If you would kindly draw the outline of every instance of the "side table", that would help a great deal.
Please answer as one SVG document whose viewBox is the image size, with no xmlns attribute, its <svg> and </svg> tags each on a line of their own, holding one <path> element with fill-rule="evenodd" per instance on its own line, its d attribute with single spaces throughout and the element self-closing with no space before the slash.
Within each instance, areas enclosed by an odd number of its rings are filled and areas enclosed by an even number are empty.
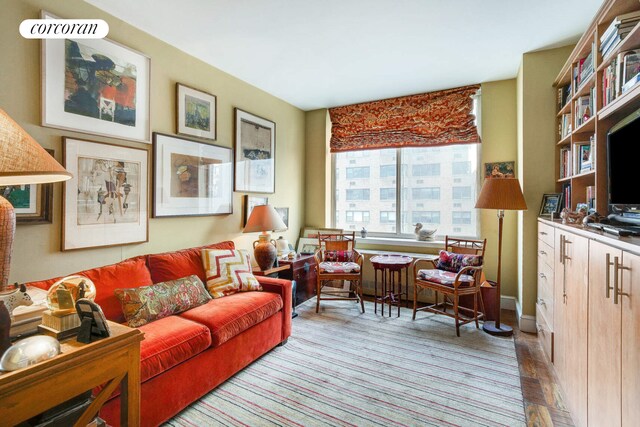
<svg viewBox="0 0 640 427">
<path fill-rule="evenodd" d="M 121 388 L 121 425 L 140 426 L 140 342 L 143 338 L 143 333 L 135 329 L 109 321 L 111 336 L 86 344 L 78 343 L 75 337 L 61 342 L 61 354 L 51 359 L 19 370 L 0 374 L 0 405 L 3 425 L 16 425 L 95 387 L 106 384 L 101 390 L 76 423 L 76 426 L 85 426 L 94 419 L 100 409 L 120 384 Z"/>
<path fill-rule="evenodd" d="M 316 262 L 313 254 L 307 255 L 300 254 L 293 259 L 281 259 L 279 262 L 281 266 L 287 265 L 291 268 L 282 272 L 279 277 L 285 279 L 295 281 L 297 288 L 294 295 L 295 305 L 298 305 L 311 298 L 316 295 Z"/>
<path fill-rule="evenodd" d="M 389 316 L 391 316 L 391 309 L 392 305 L 397 305 L 398 309 L 398 318 L 400 315 L 400 307 L 403 295 L 405 300 L 405 308 L 408 303 L 408 275 L 409 267 L 413 261 L 412 257 L 400 255 L 377 255 L 370 258 L 370 261 L 374 269 L 374 313 L 377 313 L 377 303 L 381 303 L 382 316 L 384 316 L 384 306 L 387 301 L 389 305 Z M 381 272 L 382 292 L 380 298 L 378 295 L 378 272 Z M 404 292 L 402 289 L 402 269 L 405 269 Z"/>
</svg>

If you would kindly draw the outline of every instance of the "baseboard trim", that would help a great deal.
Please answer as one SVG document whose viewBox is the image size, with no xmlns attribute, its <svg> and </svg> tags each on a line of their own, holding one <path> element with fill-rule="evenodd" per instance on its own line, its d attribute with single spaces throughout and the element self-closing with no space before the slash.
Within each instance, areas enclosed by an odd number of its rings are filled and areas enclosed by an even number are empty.
<svg viewBox="0 0 640 427">
<path fill-rule="evenodd" d="M 535 316 L 527 315 L 523 315 L 521 307 L 518 300 L 515 300 L 516 306 L 516 314 L 518 322 L 519 329 L 524 332 L 533 333 L 537 333 L 537 325 Z"/>
<path fill-rule="evenodd" d="M 509 296 L 501 295 L 501 309 L 509 310 L 512 311 L 516 311 L 516 298 L 512 296 Z"/>
</svg>

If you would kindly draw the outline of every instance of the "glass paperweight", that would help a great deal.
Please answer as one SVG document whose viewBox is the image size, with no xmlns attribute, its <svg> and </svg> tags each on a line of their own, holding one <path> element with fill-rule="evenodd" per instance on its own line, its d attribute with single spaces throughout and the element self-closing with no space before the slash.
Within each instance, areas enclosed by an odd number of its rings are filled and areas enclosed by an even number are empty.
<svg viewBox="0 0 640 427">
<path fill-rule="evenodd" d="M 73 275 L 61 279 L 52 285 L 48 292 L 47 299 L 47 306 L 52 313 L 58 314 L 75 313 L 75 302 L 81 298 L 87 298 L 93 301 L 96 295 L 96 289 L 94 283 L 89 279 L 85 277 L 77 275 Z"/>
</svg>

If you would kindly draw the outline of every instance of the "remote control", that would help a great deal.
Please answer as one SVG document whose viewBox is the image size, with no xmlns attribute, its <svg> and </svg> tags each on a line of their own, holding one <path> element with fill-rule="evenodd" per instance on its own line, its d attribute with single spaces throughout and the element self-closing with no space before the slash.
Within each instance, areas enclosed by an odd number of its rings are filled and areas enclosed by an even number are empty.
<svg viewBox="0 0 640 427">
<path fill-rule="evenodd" d="M 633 233 L 632 232 L 627 230 L 619 229 L 613 227 L 607 226 L 602 226 L 602 230 L 608 233 L 623 237 L 629 236 Z"/>
</svg>

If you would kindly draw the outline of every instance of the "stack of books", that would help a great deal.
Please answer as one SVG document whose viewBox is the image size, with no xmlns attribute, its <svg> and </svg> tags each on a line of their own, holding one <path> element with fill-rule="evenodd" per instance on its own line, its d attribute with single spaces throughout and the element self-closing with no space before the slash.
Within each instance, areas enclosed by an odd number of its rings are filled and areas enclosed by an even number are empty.
<svg viewBox="0 0 640 427">
<path fill-rule="evenodd" d="M 575 102 L 574 108 L 575 114 L 574 122 L 576 127 L 577 128 L 590 119 L 593 114 L 594 110 L 595 88 L 596 87 L 592 87 L 590 91 L 589 95 L 580 96 Z"/>
<path fill-rule="evenodd" d="M 574 68 L 574 74 L 573 72 L 574 81 L 574 85 L 577 92 L 582 85 L 594 74 L 594 57 L 593 53 L 595 49 L 595 43 L 594 43 L 591 50 L 588 55 L 584 58 L 580 59 Z"/>
<path fill-rule="evenodd" d="M 560 178 L 566 178 L 572 176 L 574 168 L 573 166 L 574 160 L 572 156 L 572 152 L 571 148 L 562 148 L 560 151 Z"/>
<path fill-rule="evenodd" d="M 568 136 L 571 132 L 572 128 L 571 119 L 571 115 L 569 114 L 563 114 L 560 120 L 559 129 L 559 134 L 560 140 L 561 140 Z"/>
<path fill-rule="evenodd" d="M 640 20 L 640 11 L 635 11 L 618 16 L 613 20 L 607 29 L 600 38 L 600 49 L 603 59 L 606 59 L 609 54 L 611 54 L 619 44 L 632 30 Z"/>
<path fill-rule="evenodd" d="M 571 86 L 572 85 L 568 84 L 567 85 L 559 87 L 557 90 L 557 94 L 558 110 L 561 110 L 567 103 L 571 98 L 572 94 Z"/>
<path fill-rule="evenodd" d="M 564 200 L 564 207 L 571 210 L 571 184 L 569 183 L 565 183 L 562 188 L 562 192 Z"/>
<path fill-rule="evenodd" d="M 28 335 L 37 332 L 38 325 L 41 323 L 43 313 L 47 308 L 46 302 L 47 292 L 45 290 L 29 286 L 27 288 L 27 292 L 34 303 L 30 306 L 20 306 L 15 308 L 13 312 L 14 319 L 11 325 L 10 332 L 10 337 L 15 337 L 23 335 Z"/>
<path fill-rule="evenodd" d="M 603 107 L 607 105 L 622 94 L 632 88 L 640 79 L 640 49 L 619 52 L 611 61 L 603 73 L 602 91 L 603 97 Z"/>
</svg>

